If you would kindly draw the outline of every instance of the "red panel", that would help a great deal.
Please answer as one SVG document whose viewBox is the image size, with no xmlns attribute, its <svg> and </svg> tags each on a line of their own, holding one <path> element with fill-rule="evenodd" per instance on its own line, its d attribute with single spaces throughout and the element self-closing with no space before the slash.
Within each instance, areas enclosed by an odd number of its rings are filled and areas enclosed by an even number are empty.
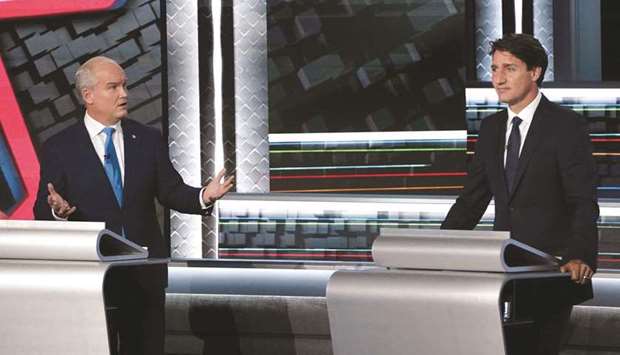
<svg viewBox="0 0 620 355">
<path fill-rule="evenodd" d="M 83 12 L 88 12 L 113 9 L 122 6 L 126 0 L 0 0 L 0 20 L 41 16 L 47 16 Z"/>
<path fill-rule="evenodd" d="M 9 217 L 13 219 L 33 219 L 33 214 L 32 209 L 35 199 L 37 191 L 39 178 L 39 162 L 32 143 L 29 132 L 27 128 L 2 60 L 0 60 L 0 106 L 2 110 L 0 117 L 0 124 L 4 130 L 9 148 L 14 156 L 17 169 L 23 181 L 26 195 L 25 199 L 19 202 L 19 206 Z"/>
</svg>

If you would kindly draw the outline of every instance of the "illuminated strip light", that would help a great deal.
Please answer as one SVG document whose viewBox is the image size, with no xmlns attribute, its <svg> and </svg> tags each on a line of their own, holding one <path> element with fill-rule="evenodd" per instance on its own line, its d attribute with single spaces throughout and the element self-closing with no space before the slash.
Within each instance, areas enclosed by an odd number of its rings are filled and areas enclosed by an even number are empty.
<svg viewBox="0 0 620 355">
<path fill-rule="evenodd" d="M 587 104 L 587 106 L 591 107 L 610 108 L 620 108 L 620 105 L 616 104 L 608 103 L 590 103 L 592 104 Z M 584 104 L 577 103 L 571 104 L 573 103 L 567 103 L 562 105 L 565 105 L 563 106 L 580 108 L 584 106 Z"/>
<path fill-rule="evenodd" d="M 306 248 L 222 248 L 223 250 L 232 251 L 267 251 L 290 252 L 304 252 L 310 250 L 318 252 L 360 252 L 367 253 L 370 249 L 360 248 L 353 248 L 349 249 L 341 248 L 314 248 L 310 249 Z"/>
<path fill-rule="evenodd" d="M 347 216 L 353 217 L 376 216 L 377 211 L 403 213 L 434 213 L 445 215 L 454 201 L 453 199 L 408 198 L 397 201 L 380 201 L 374 197 L 371 203 L 364 199 L 356 199 L 348 201 L 343 201 L 326 196 L 320 197 L 312 197 L 312 200 L 295 200 L 294 197 L 287 196 L 280 199 L 269 199 L 265 197 L 260 197 L 249 199 L 233 199 L 229 197 L 225 197 L 219 201 L 220 216 L 223 217 L 238 214 L 243 214 L 247 215 L 247 211 L 262 211 L 281 214 L 292 215 L 296 217 L 305 216 L 313 216 L 330 211 L 352 211 Z M 272 194 L 273 197 L 278 197 L 277 194 Z"/>
<path fill-rule="evenodd" d="M 522 14 L 523 5 L 522 0 L 514 0 L 515 21 L 515 33 L 522 33 L 522 23 L 523 19 Z"/>
<path fill-rule="evenodd" d="M 443 220 L 440 222 L 430 222 L 426 223 L 420 222 L 376 222 L 372 221 L 368 222 L 354 222 L 350 223 L 334 222 L 295 222 L 295 225 L 308 226 L 327 226 L 337 224 L 345 224 L 349 226 L 362 226 L 371 225 L 386 226 L 395 227 L 407 225 L 410 226 L 441 226 Z M 282 222 L 268 221 L 241 221 L 239 222 L 220 222 L 221 225 L 231 225 L 235 226 L 240 225 L 251 225 L 272 226 L 282 224 Z"/>
<path fill-rule="evenodd" d="M 398 165 L 362 165 L 340 166 L 320 166 L 298 167 L 286 167 L 270 168 L 271 171 L 286 171 L 309 170 L 328 170 L 351 169 L 371 169 L 378 168 L 376 169 L 385 168 L 416 168 L 427 167 L 431 164 L 404 164 Z"/>
<path fill-rule="evenodd" d="M 611 102 L 615 103 L 620 97 L 620 88 L 541 88 L 542 93 L 551 101 L 559 103 L 568 99 L 577 99 L 584 104 L 602 103 L 602 104 Z M 497 94 L 493 88 L 466 88 L 466 102 L 467 106 L 472 106 L 475 104 L 493 104 L 498 102 Z"/>
<path fill-rule="evenodd" d="M 293 219 L 296 221 L 323 222 L 334 223 L 341 223 L 349 221 L 362 221 L 367 222 L 367 221 L 390 222 L 401 222 L 405 223 L 410 222 L 426 222 L 431 223 L 442 222 L 443 218 L 434 220 L 429 218 L 428 219 L 412 218 L 388 218 L 366 217 L 288 217 L 284 215 L 271 215 L 267 216 L 256 217 L 238 216 L 221 217 L 220 221 L 246 221 L 262 223 L 262 222 L 277 223 L 281 220 L 286 219 Z M 219 222 L 224 223 L 226 222 Z"/>
<path fill-rule="evenodd" d="M 221 38 L 221 17 L 222 6 L 221 1 L 212 1 L 211 4 L 213 24 L 213 63 L 212 61 L 213 71 L 214 97 L 213 97 L 215 132 L 214 173 L 217 174 L 224 166 L 223 122 L 223 86 L 222 71 L 223 73 Z"/>
<path fill-rule="evenodd" d="M 342 174 L 320 175 L 294 175 L 276 176 L 272 175 L 270 180 L 279 180 L 302 179 L 331 179 L 354 178 L 365 178 L 388 177 L 445 177 L 464 176 L 468 175 L 464 172 L 455 172 L 453 173 L 392 173 L 370 174 Z"/>
<path fill-rule="evenodd" d="M 358 259 L 371 260 L 370 250 L 365 254 L 343 254 L 335 252 L 331 253 L 289 253 L 267 252 L 262 253 L 258 252 L 253 253 L 249 252 L 231 252 L 223 251 L 223 247 L 219 253 L 219 257 L 231 257 L 235 256 L 240 257 L 276 257 L 285 258 L 283 257 L 292 258 L 292 257 L 299 258 L 353 258 Z"/>
<path fill-rule="evenodd" d="M 370 141 L 350 141 L 330 142 L 328 143 L 335 143 L 340 145 L 357 146 L 367 146 L 369 143 L 375 145 L 396 145 L 424 143 L 425 144 L 457 144 L 463 142 L 463 139 L 453 140 L 455 139 L 423 139 L 419 140 L 392 140 Z M 296 146 L 301 143 L 305 146 L 311 145 L 322 145 L 329 142 L 322 141 L 308 142 L 298 142 L 295 141 L 291 142 L 270 142 L 270 146 L 276 147 L 283 146 Z"/>
<path fill-rule="evenodd" d="M 377 152 L 381 153 L 384 152 L 392 153 L 401 152 L 426 152 L 449 151 L 462 151 L 466 148 L 429 148 L 423 147 L 421 148 L 371 148 L 365 149 L 361 148 L 357 149 L 309 149 L 285 150 L 271 150 L 269 154 L 292 154 L 315 153 L 354 153 L 361 152 L 359 153 L 370 152 L 374 153 Z"/>
<path fill-rule="evenodd" d="M 620 217 L 620 205 L 615 204 L 611 203 L 603 203 L 599 202 L 600 214 L 601 217 Z"/>
<path fill-rule="evenodd" d="M 598 258 L 597 260 L 600 262 L 616 263 L 620 263 L 620 259 L 612 258 Z"/>
<path fill-rule="evenodd" d="M 399 187 L 377 188 L 353 188 L 331 189 L 313 189 L 291 190 L 272 190 L 272 192 L 313 192 L 353 192 L 386 191 L 409 191 L 432 190 L 440 190 L 457 189 L 461 189 L 465 186 L 459 185 L 452 186 L 433 186 Z"/>
<path fill-rule="evenodd" d="M 580 104 L 571 105 L 558 102 L 560 106 L 566 107 L 576 111 L 583 112 L 595 112 L 620 111 L 620 107 L 612 107 L 598 108 L 586 107 L 586 105 L 591 105 L 589 104 L 582 105 Z M 470 109 L 466 109 L 466 112 L 480 113 L 489 112 L 497 112 L 506 107 L 500 107 L 498 108 L 492 108 Z"/>
<path fill-rule="evenodd" d="M 402 140 L 403 141 L 425 141 L 448 140 L 458 141 L 466 139 L 467 131 L 463 130 L 442 130 L 438 131 L 403 131 L 381 132 L 344 132 L 322 133 L 289 133 L 269 134 L 269 143 L 305 143 L 328 142 L 344 142 L 348 143 L 355 142 L 373 142 Z"/>
<path fill-rule="evenodd" d="M 612 143 L 615 142 L 620 142 L 620 138 L 591 138 L 591 142 L 597 143 L 604 142 Z M 474 143 L 478 141 L 478 139 L 468 139 L 468 142 L 470 142 Z M 598 154 L 600 153 L 593 153 L 593 155 Z"/>
<path fill-rule="evenodd" d="M 620 137 L 620 134 L 611 133 L 607 133 L 605 134 L 589 134 L 592 142 L 620 142 L 620 138 L 592 138 L 595 137 L 603 137 L 607 136 L 612 137 Z M 471 136 L 476 138 L 468 138 L 467 142 L 476 142 L 478 139 L 478 134 L 472 134 Z"/>
<path fill-rule="evenodd" d="M 223 124 L 223 73 L 223 66 L 222 61 L 223 55 L 221 43 L 221 38 L 222 2 L 217 0 L 211 2 L 211 6 L 213 29 L 213 49 L 212 62 L 213 84 L 213 101 L 215 134 L 214 139 L 214 167 L 213 175 L 218 174 L 224 167 L 224 147 Z M 219 255 L 218 248 L 219 244 L 217 240 L 209 244 L 205 245 L 208 253 L 213 252 L 215 256 Z M 219 223 L 210 223 L 211 231 L 216 238 L 219 238 Z M 218 216 L 217 209 L 215 209 L 214 217 L 216 222 Z M 193 224 L 189 227 L 196 228 Z"/>
</svg>

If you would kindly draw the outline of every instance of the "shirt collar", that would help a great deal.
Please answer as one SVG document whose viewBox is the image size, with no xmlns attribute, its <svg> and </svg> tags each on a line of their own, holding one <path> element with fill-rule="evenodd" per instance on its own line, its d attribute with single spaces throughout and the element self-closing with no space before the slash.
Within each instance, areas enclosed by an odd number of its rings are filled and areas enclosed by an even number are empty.
<svg viewBox="0 0 620 355">
<path fill-rule="evenodd" d="M 523 121 L 527 124 L 531 123 L 536 110 L 542 98 L 542 94 L 539 89 L 536 97 L 518 114 L 514 113 L 508 106 L 508 125 L 510 125 L 514 117 L 517 116 Z"/>
<path fill-rule="evenodd" d="M 106 126 L 101 123 L 93 118 L 86 111 L 84 118 L 84 122 L 90 138 L 92 139 L 96 136 L 101 133 L 103 129 L 107 127 L 114 127 L 116 132 L 122 132 L 120 119 L 116 124 L 110 126 Z"/>
</svg>

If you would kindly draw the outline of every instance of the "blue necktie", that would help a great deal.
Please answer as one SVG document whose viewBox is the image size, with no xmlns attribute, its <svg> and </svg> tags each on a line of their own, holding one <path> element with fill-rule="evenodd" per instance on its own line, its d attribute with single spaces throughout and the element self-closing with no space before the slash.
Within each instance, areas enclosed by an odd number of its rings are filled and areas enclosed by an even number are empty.
<svg viewBox="0 0 620 355">
<path fill-rule="evenodd" d="M 520 133 L 519 126 L 522 121 L 519 117 L 515 116 L 512 120 L 512 129 L 508 140 L 507 147 L 505 170 L 505 175 L 509 194 L 511 193 L 514 186 L 514 180 L 516 176 L 518 166 L 519 154 L 521 143 L 521 137 Z"/>
<path fill-rule="evenodd" d="M 111 127 L 107 127 L 102 130 L 106 135 L 104 158 L 104 168 L 113 190 L 116 198 L 120 207 L 123 205 L 123 190 L 120 166 L 119 163 L 114 146 L 112 136 L 115 131 L 115 129 Z"/>
</svg>

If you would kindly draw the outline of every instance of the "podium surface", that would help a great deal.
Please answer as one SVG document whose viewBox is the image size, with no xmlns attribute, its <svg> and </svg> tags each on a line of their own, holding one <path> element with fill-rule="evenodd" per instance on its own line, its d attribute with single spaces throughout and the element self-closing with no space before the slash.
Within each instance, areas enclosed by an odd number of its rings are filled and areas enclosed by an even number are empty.
<svg viewBox="0 0 620 355">
<path fill-rule="evenodd" d="M 110 350 L 105 301 L 103 287 L 110 270 L 115 268 L 166 262 L 166 260 L 147 260 L 148 252 L 138 245 L 105 229 L 104 223 L 91 222 L 21 221 L 2 220 L 0 224 L 0 313 L 3 319 L 0 329 L 0 354 L 76 354 L 110 355 Z"/>
<path fill-rule="evenodd" d="M 373 256 L 380 269 L 368 271 L 338 271 L 332 275 L 327 287 L 327 300 L 334 355 L 409 354 L 459 355 L 479 354 L 484 355 L 513 354 L 511 345 L 520 340 L 519 329 L 532 323 L 531 315 L 534 298 L 540 294 L 549 299 L 569 282 L 568 275 L 559 272 L 553 257 L 509 238 L 508 233 L 496 232 L 397 229 L 382 229 L 380 236 L 373 246 Z"/>
</svg>

